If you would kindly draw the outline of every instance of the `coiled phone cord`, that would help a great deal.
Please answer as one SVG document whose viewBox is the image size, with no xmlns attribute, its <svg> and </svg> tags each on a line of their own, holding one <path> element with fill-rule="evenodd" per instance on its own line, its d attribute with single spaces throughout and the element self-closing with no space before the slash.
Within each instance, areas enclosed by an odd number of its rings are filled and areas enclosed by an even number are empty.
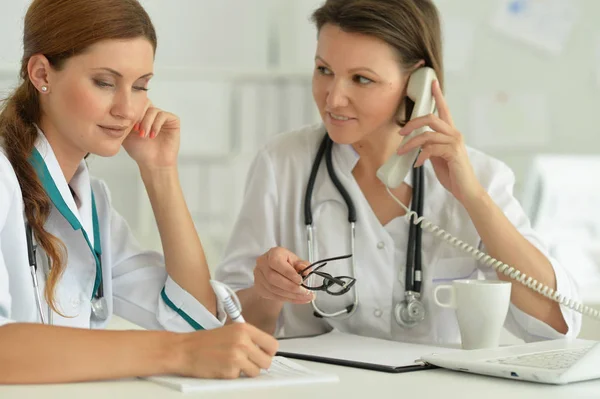
<svg viewBox="0 0 600 399">
<path fill-rule="evenodd" d="M 578 312 L 584 315 L 600 320 L 600 311 L 578 302 L 565 296 L 515 268 L 504 263 L 496 259 L 453 236 L 441 228 L 407 208 L 386 186 L 387 191 L 392 198 L 407 212 L 405 216 L 408 220 L 416 225 L 421 224 L 422 228 L 432 233 L 439 238 L 464 252 L 469 254 L 479 262 L 513 279 L 546 297 L 562 305 Z"/>
</svg>

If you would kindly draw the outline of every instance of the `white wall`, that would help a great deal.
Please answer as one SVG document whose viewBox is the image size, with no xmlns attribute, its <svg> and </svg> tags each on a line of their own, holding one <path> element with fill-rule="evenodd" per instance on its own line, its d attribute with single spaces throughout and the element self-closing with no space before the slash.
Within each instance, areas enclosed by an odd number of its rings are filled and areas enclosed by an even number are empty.
<svg viewBox="0 0 600 399">
<path fill-rule="evenodd" d="M 157 105 L 180 115 L 182 122 L 181 173 L 186 197 L 212 266 L 217 263 L 241 201 L 246 171 L 255 151 L 269 136 L 319 119 L 309 93 L 316 34 L 307 17 L 322 0 L 173 0 L 142 0 L 156 25 L 159 39 L 155 77 L 151 85 L 150 96 Z M 528 0 L 437 0 L 443 17 L 445 35 L 446 95 L 457 126 L 464 133 L 467 142 L 507 162 L 515 170 L 520 193 L 530 160 L 537 153 L 597 154 L 600 143 L 594 121 L 600 105 L 600 29 L 596 23 L 600 10 L 600 2 L 593 0 L 540 0 L 551 19 L 554 3 L 567 7 L 551 25 L 537 24 L 537 31 L 547 30 L 545 37 L 554 37 L 574 10 L 574 24 L 565 36 L 564 46 L 557 51 L 545 49 L 526 40 L 520 40 L 494 27 L 494 20 L 500 11 L 514 3 L 525 4 Z M 122 153 L 111 159 L 91 158 L 90 165 L 92 172 L 107 181 L 112 191 L 115 207 L 125 216 L 142 244 L 159 249 L 160 244 L 148 202 L 133 163 Z M 22 16 L 28 0 L 0 0 L 0 95 L 16 82 L 16 73 L 21 53 Z"/>
</svg>

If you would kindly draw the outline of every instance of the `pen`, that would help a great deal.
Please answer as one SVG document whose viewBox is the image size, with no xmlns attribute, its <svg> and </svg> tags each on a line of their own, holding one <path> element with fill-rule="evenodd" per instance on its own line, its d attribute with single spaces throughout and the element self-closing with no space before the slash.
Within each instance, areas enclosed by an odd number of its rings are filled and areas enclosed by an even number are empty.
<svg viewBox="0 0 600 399">
<path fill-rule="evenodd" d="M 241 313 L 241 305 L 237 296 L 233 290 L 225 284 L 214 280 L 210 280 L 210 283 L 214 291 L 219 302 L 223 304 L 226 312 L 234 323 L 244 323 L 245 321 Z"/>
</svg>

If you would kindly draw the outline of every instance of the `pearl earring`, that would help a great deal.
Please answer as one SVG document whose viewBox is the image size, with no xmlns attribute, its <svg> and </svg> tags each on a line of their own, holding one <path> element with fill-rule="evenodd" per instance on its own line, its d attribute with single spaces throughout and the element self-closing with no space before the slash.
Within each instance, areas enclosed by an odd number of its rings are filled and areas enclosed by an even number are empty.
<svg viewBox="0 0 600 399">
<path fill-rule="evenodd" d="M 48 87 L 44 85 L 44 86 L 41 87 L 41 91 L 45 93 L 46 92 L 48 91 Z"/>
</svg>

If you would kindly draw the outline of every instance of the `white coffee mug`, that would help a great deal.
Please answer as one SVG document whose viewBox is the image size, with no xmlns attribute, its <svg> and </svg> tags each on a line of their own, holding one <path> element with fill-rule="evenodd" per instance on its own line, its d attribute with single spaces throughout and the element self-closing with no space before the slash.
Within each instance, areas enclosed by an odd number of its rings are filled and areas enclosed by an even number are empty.
<svg viewBox="0 0 600 399">
<path fill-rule="evenodd" d="M 458 321 L 463 349 L 470 349 L 493 348 L 499 346 L 499 339 L 509 307 L 511 290 L 511 282 L 488 280 L 456 280 L 450 285 L 440 285 L 435 288 L 433 297 L 436 304 L 442 307 L 455 309 Z M 449 295 L 448 302 L 439 301 L 438 294 L 442 291 L 447 291 Z"/>
</svg>

